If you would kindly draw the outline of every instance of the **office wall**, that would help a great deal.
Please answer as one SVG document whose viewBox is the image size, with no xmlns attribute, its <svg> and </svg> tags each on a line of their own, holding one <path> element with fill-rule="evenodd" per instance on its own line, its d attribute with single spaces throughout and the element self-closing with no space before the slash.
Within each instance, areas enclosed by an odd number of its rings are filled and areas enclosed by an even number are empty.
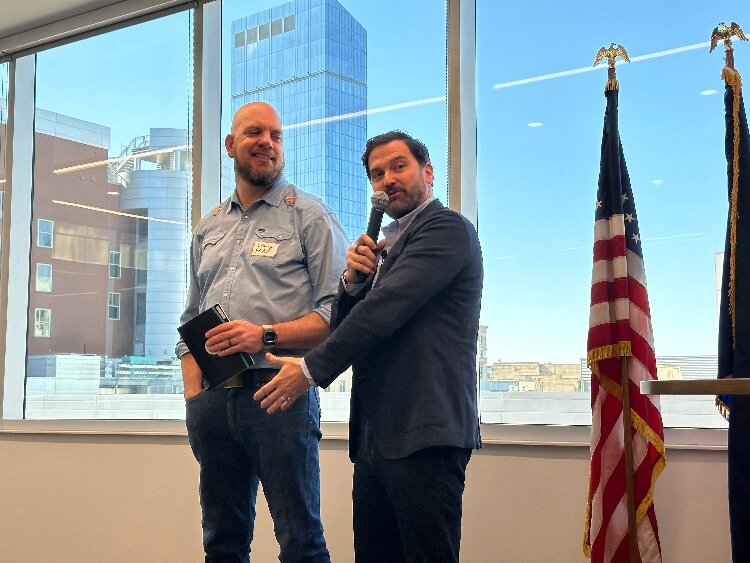
<svg viewBox="0 0 750 563">
<path fill-rule="evenodd" d="M 197 496 L 198 470 L 184 436 L 123 436 L 32 434 L 0 434 L 0 560 L 26 563 L 45 562 L 201 562 L 199 512 Z M 462 559 L 464 563 L 511 562 L 585 561 L 581 551 L 589 451 L 584 447 L 490 445 L 475 454 L 469 465 L 464 509 Z M 724 451 L 669 450 L 668 466 L 657 484 L 656 505 L 665 563 L 690 561 L 713 562 L 730 561 L 726 489 L 726 456 Z M 346 456 L 346 441 L 325 440 L 321 452 L 324 522 L 333 562 L 352 562 L 350 488 L 352 469 Z M 276 562 L 277 553 L 267 509 L 261 507 L 256 528 L 254 563 Z"/>
</svg>

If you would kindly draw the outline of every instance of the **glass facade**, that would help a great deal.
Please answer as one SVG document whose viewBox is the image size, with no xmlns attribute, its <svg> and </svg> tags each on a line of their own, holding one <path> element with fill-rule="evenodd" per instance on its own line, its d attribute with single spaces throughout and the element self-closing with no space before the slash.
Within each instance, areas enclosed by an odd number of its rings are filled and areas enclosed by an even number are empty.
<svg viewBox="0 0 750 563">
<path fill-rule="evenodd" d="M 367 119 L 365 113 L 367 105 L 367 35 L 365 29 L 335 0 L 295 0 L 233 21 L 231 25 L 234 39 L 231 60 L 231 109 L 233 113 L 244 104 L 255 101 L 266 101 L 277 109 L 284 124 L 285 176 L 292 183 L 322 199 L 335 211 L 350 239 L 354 239 L 365 230 L 368 186 L 359 158 L 367 136 Z"/>
</svg>

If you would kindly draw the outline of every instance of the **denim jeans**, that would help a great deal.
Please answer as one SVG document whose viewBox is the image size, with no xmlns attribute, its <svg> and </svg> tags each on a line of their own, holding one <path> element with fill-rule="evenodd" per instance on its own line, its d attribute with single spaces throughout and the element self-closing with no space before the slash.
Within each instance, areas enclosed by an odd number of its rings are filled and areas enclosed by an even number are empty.
<svg viewBox="0 0 750 563">
<path fill-rule="evenodd" d="M 317 389 L 312 389 L 298 398 L 289 409 L 269 415 L 252 397 L 257 388 L 245 387 L 228 389 L 221 387 L 205 391 L 186 403 L 186 423 L 191 448 L 200 466 L 200 499 L 202 510 L 203 543 L 207 562 L 248 562 L 254 526 L 256 494 L 261 481 L 273 521 L 275 534 L 281 550 L 279 558 L 282 562 L 330 562 L 320 518 L 320 478 L 319 473 L 320 407 Z"/>
<path fill-rule="evenodd" d="M 471 453 L 470 449 L 454 447 L 432 447 L 420 450 L 404 458 L 385 459 L 369 440 L 356 454 L 354 473 L 353 502 L 355 561 L 359 563 L 455 563 L 459 561 L 463 491 L 465 482 L 465 472 Z"/>
</svg>

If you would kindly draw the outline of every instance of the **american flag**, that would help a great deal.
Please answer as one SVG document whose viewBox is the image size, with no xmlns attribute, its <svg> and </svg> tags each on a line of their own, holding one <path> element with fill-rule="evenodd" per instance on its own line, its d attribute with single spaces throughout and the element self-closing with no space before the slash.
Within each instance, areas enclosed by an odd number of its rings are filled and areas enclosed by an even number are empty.
<svg viewBox="0 0 750 563">
<path fill-rule="evenodd" d="M 628 514 L 624 418 L 622 384 L 622 370 L 627 369 L 631 422 L 626 434 L 632 442 L 633 491 L 639 560 L 647 563 L 661 561 L 661 551 L 653 500 L 655 483 L 666 463 L 662 423 L 657 400 L 640 394 L 640 381 L 656 379 L 656 364 L 643 258 L 635 204 L 618 131 L 618 93 L 616 89 L 606 91 L 607 104 L 602 144 L 599 184 L 596 203 L 594 249 L 587 355 L 592 374 L 591 394 L 592 416 L 590 479 L 584 537 L 584 553 L 595 562 L 631 562 Z"/>
</svg>

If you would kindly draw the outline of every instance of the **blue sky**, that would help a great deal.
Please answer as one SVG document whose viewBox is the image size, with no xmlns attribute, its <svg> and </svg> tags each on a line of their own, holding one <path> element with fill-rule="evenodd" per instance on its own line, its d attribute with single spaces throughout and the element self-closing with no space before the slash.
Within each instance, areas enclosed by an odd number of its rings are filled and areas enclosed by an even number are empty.
<svg viewBox="0 0 750 563">
<path fill-rule="evenodd" d="M 604 104 L 604 69 L 503 88 L 494 85 L 591 66 L 598 49 L 612 42 L 623 44 L 632 58 L 708 41 L 711 30 L 722 18 L 750 26 L 750 5 L 741 1 L 633 2 L 608 8 L 593 1 L 514 3 L 477 0 L 477 69 L 479 230 L 484 251 L 486 272 L 482 322 L 488 326 L 489 360 L 576 362 L 585 354 L 595 199 Z M 638 209 L 658 355 L 716 353 L 714 254 L 723 249 L 726 217 L 726 165 L 723 152 L 722 51 L 705 48 L 619 65 L 621 135 Z M 40 53 L 38 59 L 37 106 L 111 127 L 113 149 L 154 127 L 188 127 L 189 119 L 191 46 L 189 14 L 182 13 Z M 445 4 L 436 1 L 342 0 L 342 4 L 364 26 L 368 35 L 368 106 L 374 109 L 445 96 Z M 436 171 L 436 194 L 445 202 L 447 137 L 444 101 L 432 102 L 368 116 L 368 135 L 396 127 L 409 131 L 429 145 Z M 226 31 L 233 19 L 276 5 L 277 1 L 226 0 L 222 11 Z M 737 44 L 737 69 L 750 71 L 750 44 Z M 718 95 L 700 94 L 713 88 Z"/>
<path fill-rule="evenodd" d="M 624 45 L 631 58 L 706 42 L 721 18 L 750 22 L 750 6 L 739 2 L 681 2 L 675 11 L 676 3 L 634 2 L 613 8 L 608 18 L 603 6 L 595 2 L 511 4 L 478 1 L 478 92 L 480 233 L 485 254 L 486 274 L 482 321 L 488 325 L 489 359 L 575 362 L 585 354 L 593 232 L 593 218 L 604 107 L 604 69 L 501 89 L 492 85 L 591 66 L 599 48 L 614 42 Z M 657 355 L 714 354 L 716 349 L 714 253 L 723 250 L 726 218 L 726 162 L 724 158 L 723 83 L 720 79 L 724 53 L 703 48 L 617 66 L 620 85 L 620 132 L 638 209 Z M 744 57 L 750 70 L 750 46 L 737 44 L 737 67 L 742 70 Z M 700 95 L 711 88 L 720 91 L 717 95 Z"/>
</svg>

